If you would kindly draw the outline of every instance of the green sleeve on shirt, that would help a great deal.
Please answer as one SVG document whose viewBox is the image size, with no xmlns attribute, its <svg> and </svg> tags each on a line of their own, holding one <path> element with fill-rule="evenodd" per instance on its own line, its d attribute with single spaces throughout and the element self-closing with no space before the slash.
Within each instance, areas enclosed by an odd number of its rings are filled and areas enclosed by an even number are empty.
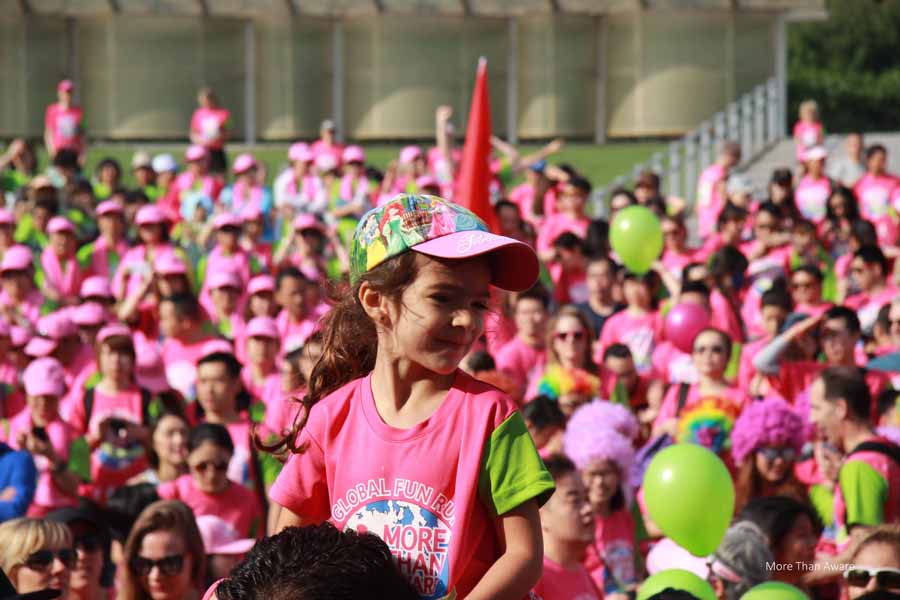
<svg viewBox="0 0 900 600">
<path fill-rule="evenodd" d="M 821 484 L 815 484 L 810 487 L 809 494 L 810 500 L 813 506 L 822 522 L 827 528 L 834 524 L 834 493 L 825 486 Z"/>
<path fill-rule="evenodd" d="M 841 467 L 839 475 L 839 483 L 846 508 L 846 524 L 848 528 L 854 525 L 875 526 L 884 522 L 884 507 L 888 492 L 888 483 L 882 475 L 876 471 L 873 467 L 861 460 L 851 460 Z"/>
<path fill-rule="evenodd" d="M 482 500 L 494 515 L 502 515 L 532 499 L 536 498 L 541 505 L 551 496 L 555 488 L 553 480 L 542 461 L 527 430 L 524 420 L 519 412 L 515 412 L 493 431 L 483 451 L 481 470 L 479 480 L 479 494 Z"/>
<path fill-rule="evenodd" d="M 82 480 L 87 482 L 91 481 L 90 468 L 90 450 L 87 441 L 84 437 L 80 437 L 73 442 L 69 450 L 69 458 L 68 469 Z"/>
</svg>

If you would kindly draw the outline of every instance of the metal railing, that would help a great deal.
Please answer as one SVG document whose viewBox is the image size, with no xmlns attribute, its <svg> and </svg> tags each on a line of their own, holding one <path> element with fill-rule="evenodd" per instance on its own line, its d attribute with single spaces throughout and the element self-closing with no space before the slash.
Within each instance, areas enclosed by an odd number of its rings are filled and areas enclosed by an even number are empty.
<svg viewBox="0 0 900 600">
<path fill-rule="evenodd" d="M 617 177 L 606 186 L 595 190 L 592 199 L 595 217 L 607 215 L 609 193 L 617 188 L 630 187 L 642 172 L 651 170 L 662 178 L 662 190 L 665 194 L 684 198 L 689 207 L 693 207 L 696 198 L 698 178 L 703 169 L 710 165 L 715 158 L 721 143 L 727 140 L 739 142 L 741 148 L 742 160 L 740 168 L 750 162 L 785 136 L 785 127 L 779 121 L 780 110 L 786 99 L 782 97 L 776 79 L 772 78 L 733 102 L 678 140 L 670 142 L 667 148 L 654 154 L 649 160 L 634 165 L 629 174 Z"/>
</svg>

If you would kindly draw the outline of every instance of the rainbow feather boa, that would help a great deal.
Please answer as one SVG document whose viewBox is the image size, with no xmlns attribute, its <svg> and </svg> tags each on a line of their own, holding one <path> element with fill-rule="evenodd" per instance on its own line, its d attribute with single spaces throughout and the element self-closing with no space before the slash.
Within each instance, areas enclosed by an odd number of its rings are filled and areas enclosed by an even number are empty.
<svg viewBox="0 0 900 600">
<path fill-rule="evenodd" d="M 557 401 L 561 396 L 575 393 L 591 399 L 598 394 L 599 386 L 599 379 L 587 371 L 580 369 L 568 369 L 558 365 L 547 365 L 539 383 L 538 394 L 547 396 Z"/>
<path fill-rule="evenodd" d="M 683 411 L 679 420 L 677 441 L 698 444 L 707 448 L 716 453 L 729 449 L 731 445 L 730 435 L 739 412 L 737 407 L 729 400 L 724 398 L 709 397 L 703 399 L 697 404 Z"/>
</svg>

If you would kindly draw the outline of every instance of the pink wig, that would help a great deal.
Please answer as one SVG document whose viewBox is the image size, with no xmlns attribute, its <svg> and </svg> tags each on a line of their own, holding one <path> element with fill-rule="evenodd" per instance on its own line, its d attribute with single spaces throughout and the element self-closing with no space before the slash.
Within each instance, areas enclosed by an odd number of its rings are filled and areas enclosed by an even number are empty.
<svg viewBox="0 0 900 600">
<path fill-rule="evenodd" d="M 635 453 L 631 441 L 611 426 L 609 419 L 609 411 L 599 402 L 593 402 L 577 409 L 568 422 L 563 438 L 564 452 L 575 464 L 579 470 L 584 469 L 593 460 L 608 460 L 617 465 L 623 484 L 628 481 Z M 624 488 L 630 487 L 624 484 Z"/>
<path fill-rule="evenodd" d="M 768 446 L 792 447 L 799 453 L 804 441 L 804 425 L 802 420 L 786 402 L 779 398 L 767 398 L 750 403 L 736 421 L 731 435 L 732 453 L 735 463 L 739 465 L 757 449 Z"/>
</svg>

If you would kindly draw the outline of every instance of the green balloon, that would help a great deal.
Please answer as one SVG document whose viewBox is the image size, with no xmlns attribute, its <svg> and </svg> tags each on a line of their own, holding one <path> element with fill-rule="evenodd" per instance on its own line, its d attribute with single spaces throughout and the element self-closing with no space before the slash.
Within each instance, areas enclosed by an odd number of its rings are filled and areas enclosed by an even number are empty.
<svg viewBox="0 0 900 600">
<path fill-rule="evenodd" d="M 610 228 L 610 244 L 619 257 L 626 268 L 637 274 L 642 274 L 647 272 L 659 257 L 663 247 L 663 236 L 659 220 L 653 212 L 644 206 L 631 206 L 616 213 Z"/>
<path fill-rule="evenodd" d="M 706 448 L 696 444 L 680 443 L 668 447 L 661 451 L 653 458 L 644 475 L 643 491 L 649 515 L 663 533 L 695 556 L 704 557 L 714 552 L 721 541 L 733 516 L 735 497 L 733 482 L 727 469 L 719 457 Z"/>
<path fill-rule="evenodd" d="M 656 573 L 647 579 L 638 590 L 637 600 L 645 600 L 667 588 L 671 588 L 689 592 L 701 600 L 718 600 L 710 584 L 693 573 L 682 569 L 668 569 Z"/>
<path fill-rule="evenodd" d="M 770 581 L 758 585 L 754 587 L 741 596 L 741 600 L 809 600 L 809 596 L 796 587 L 786 583 L 774 581 Z"/>
</svg>

